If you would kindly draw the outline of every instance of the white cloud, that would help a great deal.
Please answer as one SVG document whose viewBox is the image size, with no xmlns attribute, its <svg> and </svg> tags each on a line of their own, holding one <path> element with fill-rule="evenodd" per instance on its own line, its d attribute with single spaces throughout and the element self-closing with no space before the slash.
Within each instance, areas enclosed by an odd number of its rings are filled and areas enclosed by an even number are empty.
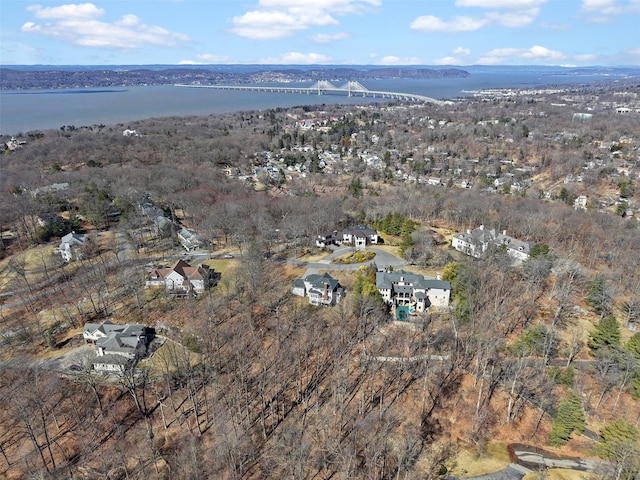
<svg viewBox="0 0 640 480">
<path fill-rule="evenodd" d="M 323 54 L 311 53 L 289 52 L 276 57 L 266 58 L 258 62 L 264 64 L 326 64 L 331 62 L 331 58 Z"/>
<path fill-rule="evenodd" d="M 519 28 L 530 24 L 535 21 L 539 13 L 539 8 L 533 8 L 531 9 L 505 13 L 492 12 L 487 14 L 485 17 L 493 22 L 505 27 L 514 28 Z"/>
<path fill-rule="evenodd" d="M 457 47 L 459 48 L 454 49 L 452 53 L 457 56 L 467 56 L 471 55 L 471 50 L 467 48 L 461 47 Z"/>
<path fill-rule="evenodd" d="M 349 35 L 345 33 L 337 33 L 333 34 L 318 34 L 311 37 L 314 42 L 324 44 L 331 43 L 345 39 L 349 37 Z"/>
<path fill-rule="evenodd" d="M 196 56 L 196 60 L 181 60 L 177 64 L 186 65 L 212 64 L 219 64 L 230 63 L 230 58 L 226 56 L 221 55 L 207 54 L 200 54 Z"/>
<path fill-rule="evenodd" d="M 507 63 L 515 61 L 536 62 L 544 62 L 554 63 L 566 59 L 566 55 L 561 52 L 553 50 L 540 46 L 534 46 L 527 49 L 515 48 L 503 48 L 491 50 L 478 59 L 477 63 L 491 65 Z"/>
<path fill-rule="evenodd" d="M 90 47 L 107 47 L 125 49 L 133 49 L 148 45 L 171 47 L 189 41 L 189 37 L 179 33 L 171 32 L 159 26 L 147 25 L 141 22 L 137 16 L 129 14 L 112 23 L 103 22 L 98 19 L 104 15 L 105 10 L 97 7 L 92 3 L 63 5 L 58 7 L 44 8 L 38 5 L 31 6 L 26 9 L 33 14 L 36 19 L 53 21 L 44 23 L 27 22 L 21 27 L 22 32 L 37 34 L 59 39 L 76 45 Z"/>
<path fill-rule="evenodd" d="M 538 6 L 545 3 L 548 0 L 456 0 L 455 5 L 459 7 L 473 7 L 498 9 L 525 9 Z"/>
<path fill-rule="evenodd" d="M 377 60 L 373 63 L 377 65 L 420 65 L 424 63 L 422 59 L 415 57 L 405 57 L 405 58 L 389 55 L 391 56 L 385 56 Z"/>
<path fill-rule="evenodd" d="M 497 25 L 509 28 L 520 28 L 535 22 L 540 12 L 539 6 L 548 0 L 457 0 L 455 4 L 459 7 L 477 7 L 491 10 L 485 12 L 481 17 L 458 16 L 449 22 L 432 15 L 421 16 L 412 21 L 411 28 L 425 32 L 448 32 L 453 33 L 475 31 L 489 25 Z"/>
<path fill-rule="evenodd" d="M 459 65 L 465 63 L 464 61 L 463 61 L 459 58 L 452 56 L 448 56 L 438 59 L 434 59 L 431 63 L 434 65 L 442 66 L 443 65 Z"/>
<path fill-rule="evenodd" d="M 456 17 L 452 22 L 446 22 L 435 16 L 428 15 L 416 18 L 411 24 L 412 29 L 424 32 L 446 32 L 450 33 L 474 31 L 479 29 L 486 25 L 488 21 L 469 17 Z"/>
<path fill-rule="evenodd" d="M 26 10 L 33 13 L 36 18 L 41 19 L 58 19 L 62 20 L 83 19 L 93 19 L 98 18 L 104 14 L 105 10 L 90 3 L 86 3 L 82 4 L 69 4 L 56 7 L 48 7 L 46 8 L 39 5 L 32 5 L 27 7 Z"/>
<path fill-rule="evenodd" d="M 583 12 L 603 15 L 608 16 L 613 16 L 625 14 L 640 13 L 640 0 L 630 0 L 626 1 L 612 0 L 582 0 L 582 4 L 581 9 Z"/>
<path fill-rule="evenodd" d="M 574 55 L 573 59 L 581 63 L 593 62 L 597 58 L 596 55 L 590 54 L 583 54 L 579 55 Z"/>
<path fill-rule="evenodd" d="M 230 31 L 239 36 L 256 40 L 264 40 L 286 38 L 298 31 L 317 26 L 337 25 L 339 23 L 335 16 L 362 14 L 377 6 L 381 5 L 381 0 L 260 0 L 255 8 L 241 16 L 236 16 L 231 19 L 233 26 Z"/>
</svg>

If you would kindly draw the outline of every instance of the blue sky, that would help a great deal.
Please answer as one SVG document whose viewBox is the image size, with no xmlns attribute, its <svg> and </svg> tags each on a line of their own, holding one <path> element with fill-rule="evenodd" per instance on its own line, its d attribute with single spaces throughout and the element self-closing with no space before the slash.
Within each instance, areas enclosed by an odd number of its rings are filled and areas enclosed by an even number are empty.
<svg viewBox="0 0 640 480">
<path fill-rule="evenodd" d="M 60 1 L 0 0 L 0 64 L 104 65 L 157 64 L 321 64 L 442 66 L 447 65 L 640 65 L 640 0 L 129 0 L 97 0 L 92 3 L 67 3 Z"/>
</svg>

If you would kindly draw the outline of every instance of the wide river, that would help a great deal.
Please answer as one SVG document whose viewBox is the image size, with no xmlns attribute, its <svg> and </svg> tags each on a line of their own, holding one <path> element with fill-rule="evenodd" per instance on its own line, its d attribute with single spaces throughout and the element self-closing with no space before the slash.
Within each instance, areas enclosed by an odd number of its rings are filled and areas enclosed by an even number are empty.
<svg viewBox="0 0 640 480">
<path fill-rule="evenodd" d="M 56 129 L 66 125 L 83 126 L 124 124 L 133 121 L 154 117 L 200 115 L 238 111 L 321 104 L 358 104 L 384 101 L 379 99 L 333 95 L 303 95 L 279 93 L 233 91 L 169 86 L 138 86 L 128 87 L 52 90 L 0 91 L 0 134 L 13 135 L 37 130 Z M 465 96 L 465 91 L 492 88 L 520 88 L 554 84 L 582 83 L 607 78 L 606 76 L 544 75 L 528 72 L 512 72 L 500 74 L 494 72 L 480 73 L 464 78 L 456 78 L 417 80 L 384 80 L 360 82 L 370 90 L 412 93 L 439 99 L 447 99 Z M 311 84 L 295 84 L 306 88 Z"/>
</svg>

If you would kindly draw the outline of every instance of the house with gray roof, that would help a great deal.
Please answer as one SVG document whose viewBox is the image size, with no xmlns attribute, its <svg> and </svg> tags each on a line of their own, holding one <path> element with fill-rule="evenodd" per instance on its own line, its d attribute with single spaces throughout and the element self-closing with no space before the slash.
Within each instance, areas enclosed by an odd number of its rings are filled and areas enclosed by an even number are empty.
<svg viewBox="0 0 640 480">
<path fill-rule="evenodd" d="M 69 262 L 72 260 L 81 258 L 81 253 L 79 247 L 83 245 L 86 240 L 86 236 L 82 234 L 79 234 L 72 232 L 61 238 L 61 242 L 56 252 L 60 253 L 65 262 Z"/>
<path fill-rule="evenodd" d="M 332 306 L 338 304 L 344 296 L 344 291 L 339 282 L 327 273 L 321 274 L 312 274 L 308 275 L 304 278 L 299 278 L 294 281 L 291 293 L 295 295 L 308 298 L 311 305 L 317 305 Z"/>
<path fill-rule="evenodd" d="M 453 236 L 452 241 L 452 247 L 458 251 L 467 255 L 477 258 L 482 258 L 493 248 L 504 248 L 507 254 L 519 263 L 529 258 L 531 248 L 536 244 L 533 242 L 528 242 L 517 239 L 507 235 L 506 230 L 498 232 L 494 229 L 488 229 L 481 225 L 478 228 L 459 233 Z"/>
<path fill-rule="evenodd" d="M 375 229 L 362 225 L 352 226 L 337 233 L 336 238 L 336 242 L 342 245 L 351 245 L 358 249 L 364 249 L 369 244 L 377 244 L 379 241 L 378 233 Z"/>
<path fill-rule="evenodd" d="M 115 324 L 107 320 L 102 323 L 86 323 L 83 329 L 83 337 L 87 344 L 93 344 L 96 348 L 97 357 L 93 362 L 94 370 L 120 372 L 132 366 L 144 355 L 151 336 L 150 330 L 142 324 Z"/>
<path fill-rule="evenodd" d="M 399 270 L 397 271 L 384 271 L 376 273 L 376 286 L 386 304 L 392 307 L 404 306 L 413 308 L 417 312 L 424 312 L 431 307 L 438 309 L 448 308 L 450 301 L 451 287 L 449 282 L 438 279 L 428 278 L 419 274 Z"/>
<path fill-rule="evenodd" d="M 165 268 L 155 268 L 148 273 L 145 283 L 145 287 L 156 288 L 163 288 L 170 294 L 176 296 L 185 296 L 201 294 L 214 285 L 218 277 L 212 269 L 206 265 L 193 266 L 182 260 L 177 260 L 171 267 Z"/>
<path fill-rule="evenodd" d="M 177 232 L 177 236 L 180 243 L 187 251 L 195 250 L 200 248 L 202 242 L 201 241 L 194 230 L 187 228 L 182 228 Z"/>
</svg>

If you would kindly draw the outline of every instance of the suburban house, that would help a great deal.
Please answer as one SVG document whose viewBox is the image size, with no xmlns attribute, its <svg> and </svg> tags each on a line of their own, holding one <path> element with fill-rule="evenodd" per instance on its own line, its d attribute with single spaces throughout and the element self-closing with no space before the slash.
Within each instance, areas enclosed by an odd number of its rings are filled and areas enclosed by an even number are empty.
<svg viewBox="0 0 640 480">
<path fill-rule="evenodd" d="M 355 247 L 357 249 L 363 249 L 370 244 L 378 244 L 379 238 L 376 230 L 372 228 L 361 225 L 359 225 L 339 231 L 336 230 L 318 235 L 316 239 L 316 246 L 321 247 L 325 247 L 329 245 L 336 244 L 344 246 L 347 245 Z"/>
<path fill-rule="evenodd" d="M 121 372 L 134 365 L 146 352 L 148 343 L 153 335 L 149 329 L 143 325 L 137 324 L 130 324 L 118 325 L 107 320 L 102 323 L 86 323 L 83 329 L 83 338 L 87 344 L 93 344 L 96 348 L 97 357 L 93 362 L 93 368 L 98 371 L 115 372 Z"/>
<path fill-rule="evenodd" d="M 45 213 L 41 213 L 36 216 L 36 221 L 39 226 L 43 227 L 47 227 L 64 221 L 62 217 L 57 214 L 53 212 L 47 212 Z"/>
<path fill-rule="evenodd" d="M 386 304 L 395 307 L 402 306 L 409 307 L 418 312 L 425 312 L 430 306 L 439 309 L 447 308 L 450 302 L 451 288 L 449 282 L 436 279 L 427 278 L 419 274 L 399 270 L 397 271 L 385 271 L 376 273 L 376 286 Z"/>
<path fill-rule="evenodd" d="M 212 286 L 215 280 L 215 274 L 207 265 L 193 266 L 182 260 L 178 260 L 170 268 L 158 268 L 151 271 L 147 276 L 145 286 L 152 288 L 163 288 L 172 295 L 179 296 L 194 295 L 202 293 Z"/>
<path fill-rule="evenodd" d="M 201 244 L 200 240 L 194 230 L 187 228 L 181 228 L 177 233 L 178 239 L 183 247 L 188 251 L 195 250 L 200 248 Z"/>
<path fill-rule="evenodd" d="M 364 249 L 369 244 L 377 244 L 379 240 L 377 232 L 375 229 L 361 225 L 350 227 L 339 232 L 337 241 L 343 245 L 351 245 L 358 249 Z"/>
<path fill-rule="evenodd" d="M 459 233 L 453 236 L 452 241 L 452 247 L 457 250 L 467 255 L 479 258 L 483 257 L 492 247 L 499 248 L 505 248 L 508 255 L 518 262 L 521 262 L 529 258 L 531 249 L 535 244 L 532 242 L 527 242 L 516 239 L 507 235 L 505 230 L 500 233 L 493 229 L 488 229 L 481 225 L 478 228 Z"/>
<path fill-rule="evenodd" d="M 291 291 L 295 296 L 308 297 L 310 305 L 317 305 L 332 306 L 338 304 L 344 296 L 344 290 L 336 279 L 332 277 L 327 273 L 321 274 L 313 274 L 307 275 L 304 279 L 300 278 L 294 280 L 293 286 Z"/>
<path fill-rule="evenodd" d="M 328 245 L 335 244 L 338 233 L 336 229 L 332 231 L 317 235 L 316 242 L 316 246 L 321 247 L 327 247 Z"/>
<path fill-rule="evenodd" d="M 82 234 L 76 234 L 74 231 L 61 238 L 61 242 L 56 251 L 60 253 L 65 262 L 69 262 L 76 259 L 80 259 L 82 255 L 79 249 L 79 247 L 83 245 L 86 240 L 86 236 Z"/>
</svg>

